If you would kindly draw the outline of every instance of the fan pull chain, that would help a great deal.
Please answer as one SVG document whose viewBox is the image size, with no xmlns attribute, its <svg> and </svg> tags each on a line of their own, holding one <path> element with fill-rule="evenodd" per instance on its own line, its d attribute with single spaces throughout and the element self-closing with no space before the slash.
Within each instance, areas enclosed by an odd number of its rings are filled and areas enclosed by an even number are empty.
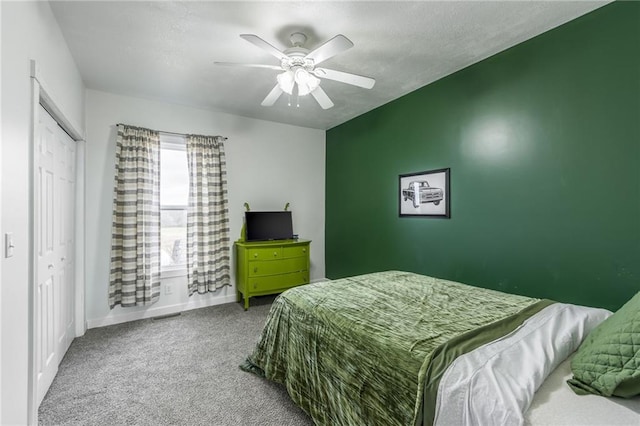
<svg viewBox="0 0 640 426">
<path fill-rule="evenodd" d="M 295 99 L 296 103 L 296 107 L 298 108 L 300 107 L 299 100 L 299 96 L 296 96 Z M 291 95 L 288 95 L 288 104 L 287 104 L 290 108 L 291 104 Z"/>
</svg>

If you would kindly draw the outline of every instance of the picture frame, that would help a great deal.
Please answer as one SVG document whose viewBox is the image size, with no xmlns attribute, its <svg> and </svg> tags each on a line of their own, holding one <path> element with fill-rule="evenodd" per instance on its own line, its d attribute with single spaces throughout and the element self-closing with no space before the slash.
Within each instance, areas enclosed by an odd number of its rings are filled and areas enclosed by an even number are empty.
<svg viewBox="0 0 640 426">
<path fill-rule="evenodd" d="M 398 195 L 399 217 L 415 217 L 450 218 L 450 168 L 438 169 L 399 175 L 399 188 Z"/>
</svg>

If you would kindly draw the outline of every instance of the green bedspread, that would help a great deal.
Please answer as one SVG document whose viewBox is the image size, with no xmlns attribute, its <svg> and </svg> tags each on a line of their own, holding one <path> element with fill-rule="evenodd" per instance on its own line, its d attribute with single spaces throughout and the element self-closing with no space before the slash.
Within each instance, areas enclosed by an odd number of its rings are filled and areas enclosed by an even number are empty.
<svg viewBox="0 0 640 426">
<path fill-rule="evenodd" d="M 320 425 L 409 425 L 429 423 L 433 413 L 426 412 L 433 404 L 440 374 L 465 344 L 476 347 L 512 331 L 522 320 L 548 304 L 535 299 L 473 287 L 458 283 L 406 272 L 388 271 L 302 286 L 286 291 L 274 301 L 261 337 L 254 351 L 241 367 L 287 386 L 291 399 L 302 408 Z M 479 337 L 476 330 L 492 329 L 489 324 L 499 324 L 499 332 L 490 332 L 487 338 Z"/>
</svg>

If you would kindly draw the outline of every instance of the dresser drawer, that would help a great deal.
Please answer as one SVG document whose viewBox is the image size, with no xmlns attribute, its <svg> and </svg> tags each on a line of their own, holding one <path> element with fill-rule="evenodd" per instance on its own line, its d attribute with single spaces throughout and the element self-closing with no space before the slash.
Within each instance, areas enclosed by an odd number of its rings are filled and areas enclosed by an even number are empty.
<svg viewBox="0 0 640 426">
<path fill-rule="evenodd" d="M 279 241 L 267 241 L 253 242 L 239 241 L 235 242 L 236 256 L 236 287 L 238 300 L 243 300 L 244 310 L 249 309 L 249 299 L 254 296 L 259 296 L 280 293 L 290 288 L 309 283 L 310 279 L 310 240 L 281 240 Z"/>
<path fill-rule="evenodd" d="M 283 291 L 286 289 L 300 285 L 307 284 L 309 281 L 309 272 L 307 271 L 278 275 L 249 278 L 249 290 L 253 293 L 269 292 L 277 290 Z"/>
<path fill-rule="evenodd" d="M 283 249 L 283 257 L 287 258 L 298 257 L 307 257 L 309 253 L 308 254 L 309 250 L 307 245 L 301 246 L 303 245 L 298 245 L 300 246 L 294 246 L 286 247 L 286 245 Z"/>
<path fill-rule="evenodd" d="M 283 257 L 283 247 L 263 247 L 261 248 L 250 248 L 248 251 L 248 261 L 256 260 L 260 260 L 277 259 Z"/>
<path fill-rule="evenodd" d="M 270 275 L 303 271 L 308 269 L 308 262 L 307 258 L 301 257 L 275 260 L 254 261 L 250 261 L 248 267 L 249 265 L 248 275 L 249 277 Z"/>
</svg>

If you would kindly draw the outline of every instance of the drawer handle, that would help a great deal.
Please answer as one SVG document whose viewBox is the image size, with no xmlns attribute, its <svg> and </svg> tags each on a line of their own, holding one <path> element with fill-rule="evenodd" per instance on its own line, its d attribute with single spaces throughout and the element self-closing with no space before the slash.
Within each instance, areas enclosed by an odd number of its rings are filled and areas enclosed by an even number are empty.
<svg viewBox="0 0 640 426">
<path fill-rule="evenodd" d="M 273 253 L 274 257 L 277 257 L 277 252 L 275 252 Z"/>
<path fill-rule="evenodd" d="M 254 267 L 254 273 L 257 273 L 258 269 L 257 267 Z"/>
<path fill-rule="evenodd" d="M 254 253 L 254 258 L 257 258 L 258 257 L 258 253 Z"/>
<path fill-rule="evenodd" d="M 302 251 L 304 253 L 306 253 L 306 249 L 303 248 Z"/>
</svg>

